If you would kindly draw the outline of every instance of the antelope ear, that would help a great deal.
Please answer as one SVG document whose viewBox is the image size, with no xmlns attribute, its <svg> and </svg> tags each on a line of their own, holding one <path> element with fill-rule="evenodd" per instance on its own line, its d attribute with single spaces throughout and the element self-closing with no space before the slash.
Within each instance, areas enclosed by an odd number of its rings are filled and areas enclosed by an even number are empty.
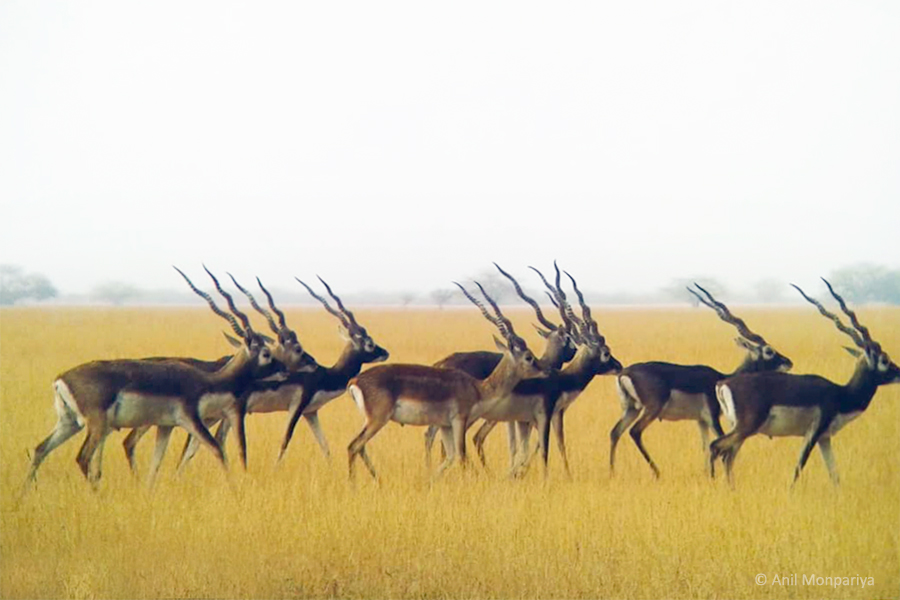
<svg viewBox="0 0 900 600">
<path fill-rule="evenodd" d="M 274 339 L 264 334 L 256 334 L 261 338 L 268 344 L 274 344 Z"/>
<path fill-rule="evenodd" d="M 501 352 L 507 352 L 511 350 L 500 340 L 494 335 L 495 336 L 492 336 L 496 346 Z"/>
<path fill-rule="evenodd" d="M 227 333 L 223 332 L 223 334 L 230 345 L 236 348 L 239 348 L 243 346 L 243 342 L 238 340 Z"/>
<path fill-rule="evenodd" d="M 342 340 L 349 342 L 352 341 L 351 337 L 349 333 L 345 327 L 341 323 L 338 326 L 338 333 Z"/>
<path fill-rule="evenodd" d="M 742 337 L 736 337 L 735 341 L 737 345 L 745 349 L 749 352 L 754 356 L 759 356 L 759 349 L 758 347 Z"/>
<path fill-rule="evenodd" d="M 859 358 L 862 356 L 862 352 L 858 349 L 846 346 L 842 346 L 849 354 L 855 358 Z"/>
<path fill-rule="evenodd" d="M 535 324 L 532 324 L 532 325 L 540 336 L 545 339 L 549 337 L 550 333 L 544 329 Z"/>
</svg>

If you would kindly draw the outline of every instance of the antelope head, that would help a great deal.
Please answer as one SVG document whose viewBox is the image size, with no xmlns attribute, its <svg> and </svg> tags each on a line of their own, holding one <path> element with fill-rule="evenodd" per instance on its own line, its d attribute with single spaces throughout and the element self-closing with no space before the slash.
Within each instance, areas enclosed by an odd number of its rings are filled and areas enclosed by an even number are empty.
<svg viewBox="0 0 900 600">
<path fill-rule="evenodd" d="M 229 343 L 236 348 L 238 353 L 245 362 L 250 365 L 250 372 L 254 377 L 259 378 L 284 370 L 284 365 L 273 356 L 266 343 L 271 340 L 253 330 L 247 316 L 236 308 L 231 296 L 220 286 L 218 281 L 212 273 L 204 266 L 206 271 L 212 279 L 218 291 L 227 301 L 231 314 L 225 312 L 217 307 L 210 296 L 196 287 L 188 277 L 178 268 L 174 267 L 195 293 L 206 301 L 213 312 L 229 322 L 233 331 L 237 335 L 237 339 L 226 334 Z M 243 326 L 239 325 L 235 316 L 241 319 Z"/>
<path fill-rule="evenodd" d="M 592 316 L 590 308 L 586 303 L 582 293 L 572 275 L 566 272 L 580 303 L 582 315 L 581 322 L 581 337 L 583 345 L 588 348 L 591 353 L 595 371 L 598 375 L 608 373 L 620 373 L 624 367 L 612 354 L 610 349 L 606 343 L 605 337 L 599 331 L 599 326 Z M 562 301 L 567 302 L 560 287 L 559 291 Z"/>
<path fill-rule="evenodd" d="M 830 312 L 818 301 L 810 297 L 798 286 L 791 284 L 809 302 L 816 306 L 822 315 L 832 320 L 837 328 L 853 340 L 858 350 L 847 348 L 850 353 L 859 358 L 864 367 L 874 376 L 876 386 L 894 383 L 900 383 L 900 369 L 882 349 L 879 343 L 872 339 L 868 329 L 860 323 L 854 311 L 848 308 L 843 298 L 835 292 L 830 283 L 823 278 L 830 293 L 839 304 L 842 311 L 850 320 L 852 327 L 847 327 L 836 314 Z"/>
<path fill-rule="evenodd" d="M 747 350 L 750 359 L 754 364 L 754 371 L 778 371 L 787 372 L 792 368 L 793 364 L 791 360 L 776 350 L 760 335 L 750 330 L 742 319 L 735 317 L 725 305 L 717 300 L 705 289 L 695 282 L 694 285 L 703 295 L 688 287 L 688 291 L 698 299 L 703 304 L 713 309 L 724 322 L 734 325 L 740 334 L 735 340 L 737 344 Z"/>
<path fill-rule="evenodd" d="M 287 326 L 284 313 L 277 308 L 270 293 L 263 285 L 257 276 L 257 282 L 260 288 L 266 296 L 270 308 L 278 317 L 279 321 L 277 325 L 271 313 L 259 304 L 251 293 L 240 285 L 232 275 L 228 273 L 234 284 L 248 299 L 254 309 L 265 317 L 270 328 L 278 337 L 278 342 L 273 349 L 273 356 L 284 364 L 287 371 L 294 372 L 311 372 L 317 368 L 318 364 L 312 356 L 305 351 L 298 339 L 296 333 Z"/>
<path fill-rule="evenodd" d="M 346 308 L 339 297 L 335 294 L 327 283 L 322 278 L 317 276 L 329 295 L 336 303 L 337 309 L 333 308 L 326 299 L 319 295 L 308 285 L 298 278 L 294 277 L 315 299 L 322 303 L 325 309 L 340 321 L 339 330 L 340 335 L 350 344 L 363 363 L 374 363 L 386 361 L 389 356 L 389 352 L 377 344 L 364 327 L 357 322 L 353 313 Z"/>
<path fill-rule="evenodd" d="M 495 301 L 489 296 L 480 283 L 475 282 L 484 297 L 492 306 L 496 316 L 492 316 L 482 303 L 457 282 L 453 282 L 473 304 L 477 306 L 484 317 L 496 327 L 506 341 L 504 342 L 494 336 L 495 345 L 504 355 L 510 357 L 514 378 L 519 379 L 539 375 L 548 375 L 553 369 L 541 363 L 527 346 L 526 341 L 515 333 L 512 323 L 503 315 Z"/>
<path fill-rule="evenodd" d="M 565 325 L 561 326 L 556 325 L 545 317 L 536 301 L 526 294 L 516 279 L 494 262 L 495 267 L 512 283 L 518 295 L 534 309 L 537 319 L 543 327 L 534 324 L 535 329 L 539 335 L 547 341 L 547 350 L 544 357 L 553 357 L 561 364 L 571 361 L 575 356 L 577 349 L 573 338 Z"/>
</svg>

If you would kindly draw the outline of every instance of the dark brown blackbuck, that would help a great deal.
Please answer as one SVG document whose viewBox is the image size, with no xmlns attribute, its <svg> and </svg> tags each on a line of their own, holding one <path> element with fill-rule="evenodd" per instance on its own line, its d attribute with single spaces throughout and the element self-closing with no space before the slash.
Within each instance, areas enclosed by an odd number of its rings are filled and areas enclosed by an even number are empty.
<svg viewBox="0 0 900 600">
<path fill-rule="evenodd" d="M 326 299 L 315 292 L 309 285 L 297 279 L 315 299 L 322 303 L 325 310 L 339 320 L 338 332 L 346 343 L 341 355 L 331 367 L 320 366 L 310 373 L 289 374 L 284 382 L 258 383 L 256 392 L 251 397 L 250 412 L 288 411 L 288 423 L 279 453 L 279 461 L 283 456 L 291 440 L 297 423 L 301 416 L 308 425 L 326 458 L 330 458 L 330 451 L 318 418 L 318 411 L 328 403 L 344 393 L 350 380 L 359 374 L 364 364 L 383 362 L 389 358 L 389 352 L 376 343 L 365 327 L 360 325 L 352 312 L 345 307 L 341 300 L 323 279 L 318 277 L 328 294 L 335 302 L 337 309 L 333 308 Z"/>
<path fill-rule="evenodd" d="M 515 421 L 519 446 L 516 462 L 510 472 L 514 476 L 524 475 L 531 457 L 528 447 L 531 428 L 536 428 L 538 433 L 538 444 L 536 450 L 541 452 L 544 478 L 548 477 L 549 439 L 551 428 L 554 433 L 567 476 L 571 477 L 564 436 L 564 416 L 566 411 L 597 375 L 621 372 L 622 365 L 612 354 L 573 277 L 566 272 L 579 299 L 583 316 L 579 320 L 574 314 L 557 279 L 555 300 L 558 306 L 562 308 L 566 324 L 579 333 L 574 336 L 579 349 L 572 361 L 561 370 L 553 370 L 545 377 L 523 379 L 515 388 L 514 394 L 508 397 L 505 403 L 497 403 L 483 415 L 486 419 Z"/>
<path fill-rule="evenodd" d="M 306 283 L 297 279 L 315 299 L 322 303 L 326 310 L 340 321 L 339 332 L 346 340 L 346 346 L 335 364 L 329 368 L 314 362 L 310 368 L 288 368 L 286 373 L 276 378 L 255 381 L 251 386 L 246 401 L 246 413 L 288 412 L 288 423 L 278 457 L 279 462 L 286 451 L 300 416 L 307 422 L 324 455 L 330 457 L 327 441 L 318 419 L 318 410 L 345 392 L 348 381 L 360 372 L 362 364 L 385 361 L 390 354 L 375 342 L 366 329 L 358 323 L 353 313 L 349 311 L 327 283 L 320 277 L 321 282 L 339 309 L 334 309 L 325 298 L 315 293 Z M 266 317 L 270 326 L 278 335 L 280 344 L 289 341 L 299 346 L 296 333 L 287 326 L 284 313 L 276 307 L 269 292 L 258 282 L 268 299 L 270 308 L 279 316 L 277 326 L 272 316 L 256 302 L 252 294 L 235 281 L 236 286 L 246 295 L 255 309 Z M 195 438 L 188 439 L 179 464 L 180 471 L 197 452 L 199 445 Z M 215 438 L 224 444 L 230 428 L 228 419 L 222 419 Z"/>
<path fill-rule="evenodd" d="M 803 437 L 804 441 L 794 473 L 792 485 L 796 483 L 814 447 L 818 446 L 832 482 L 838 486 L 839 478 L 830 439 L 867 409 L 879 386 L 900 382 L 900 369 L 872 338 L 867 328 L 860 323 L 854 311 L 849 309 L 842 297 L 823 279 L 829 291 L 850 321 L 852 328 L 845 325 L 839 316 L 829 311 L 818 301 L 808 296 L 799 286 L 794 286 L 806 300 L 816 306 L 821 314 L 832 321 L 838 329 L 852 339 L 857 349 L 847 348 L 858 360 L 854 373 L 846 384 L 837 384 L 819 376 L 776 373 L 741 374 L 720 382 L 717 387 L 717 399 L 727 419 L 734 423 L 733 430 L 715 440 L 710 446 L 713 459 L 722 457 L 729 482 L 734 486 L 733 467 L 737 454 L 747 438 L 759 434 L 771 437 Z"/>
<path fill-rule="evenodd" d="M 277 335 L 278 343 L 271 346 L 273 356 L 284 364 L 287 374 L 265 382 L 256 381 L 247 389 L 244 401 L 244 412 L 255 412 L 259 400 L 257 383 L 270 392 L 269 386 L 280 383 L 284 384 L 284 392 L 291 390 L 287 379 L 298 374 L 311 372 L 320 367 L 314 358 L 304 349 L 295 332 L 287 326 L 284 313 L 276 306 L 270 293 L 257 277 L 257 283 L 266 297 L 270 308 L 278 317 L 277 324 L 271 312 L 259 304 L 253 294 L 246 289 L 229 273 L 230 277 L 235 285 L 248 299 L 254 309 L 265 317 L 270 329 Z M 219 421 L 215 437 L 224 451 L 226 438 L 231 428 L 231 421 L 223 414 L 211 414 L 203 419 L 208 428 Z M 149 430 L 149 426 L 133 429 L 123 442 L 126 455 L 133 472 L 137 473 L 134 456 L 136 446 L 141 437 Z M 215 371 L 230 358 L 226 356 L 214 361 L 204 361 L 192 358 L 155 358 L 147 360 L 179 360 L 206 371 Z M 199 442 L 197 438 L 189 435 L 185 443 L 177 470 L 182 470 L 199 449 Z M 158 445 L 150 470 L 150 483 L 155 479 L 165 447 L 159 448 L 160 431 L 157 435 Z M 218 289 L 218 282 L 214 279 Z"/>
<path fill-rule="evenodd" d="M 532 307 L 541 326 L 533 325 L 539 335 L 547 341 L 544 352 L 538 361 L 543 368 L 557 369 L 574 358 L 577 350 L 573 339 L 577 333 L 574 329 L 574 325 L 564 322 L 562 326 L 557 325 L 546 318 L 536 301 L 527 295 L 514 277 L 494 263 L 495 267 L 511 282 L 519 296 Z M 459 369 L 480 380 L 486 379 L 502 360 L 503 354 L 499 352 L 483 351 L 455 352 L 434 364 L 435 367 Z M 483 446 L 488 434 L 492 431 L 498 421 L 485 420 L 474 438 L 475 447 L 482 464 L 486 465 Z M 517 449 L 515 422 L 507 421 L 510 459 L 510 469 L 514 468 Z M 426 465 L 431 469 L 430 454 L 439 427 L 430 425 L 425 435 L 426 449 Z M 518 386 L 513 391 L 513 397 L 517 392 Z"/>
<path fill-rule="evenodd" d="M 346 341 L 344 350 L 334 365 L 329 368 L 315 363 L 311 369 L 288 369 L 287 373 L 271 379 L 255 381 L 250 388 L 246 403 L 247 413 L 288 412 L 288 423 L 278 456 L 278 462 L 282 459 L 292 438 L 296 426 L 301 415 L 308 424 L 324 455 L 330 457 L 327 441 L 318 419 L 318 411 L 329 402 L 343 394 L 350 379 L 360 372 L 362 365 L 387 360 L 389 352 L 377 344 L 365 328 L 358 323 L 352 312 L 347 309 L 325 280 L 318 278 L 338 307 L 334 309 L 326 299 L 314 292 L 306 283 L 297 279 L 315 299 L 322 303 L 326 310 L 340 321 L 339 332 Z M 279 320 L 279 340 L 282 336 L 297 340 L 296 334 L 287 327 L 283 313 L 275 308 L 267 291 L 263 288 Z M 186 448 L 181 461 L 182 468 L 198 450 L 196 442 Z M 228 421 L 224 419 L 216 436 L 224 442 L 228 432 Z M 251 304 L 255 304 L 248 292 L 238 286 L 251 300 Z"/>
<path fill-rule="evenodd" d="M 739 373 L 785 371 L 793 367 L 791 360 L 777 351 L 760 335 L 751 331 L 742 319 L 735 317 L 725 305 L 717 300 L 706 290 L 695 283 L 698 291 L 687 288 L 700 302 L 716 311 L 721 320 L 736 327 L 740 335 L 735 340 L 747 352 L 743 361 L 734 372 L 727 374 L 705 365 L 683 365 L 664 362 L 647 362 L 630 365 L 617 377 L 617 389 L 623 414 L 610 433 L 610 474 L 614 473 L 616 446 L 621 436 L 627 430 L 641 454 L 649 465 L 655 477 L 659 477 L 659 470 L 644 446 L 642 439 L 643 432 L 657 419 L 669 421 L 692 420 L 698 423 L 709 476 L 715 476 L 714 464 L 709 455 L 709 432 L 711 428 L 718 438 L 724 434 L 720 421 L 720 408 L 716 398 L 716 383 Z"/>
<path fill-rule="evenodd" d="M 54 404 L 58 419 L 53 432 L 37 446 L 26 481 L 35 481 L 38 468 L 50 452 L 85 427 L 87 436 L 77 455 L 77 463 L 87 480 L 96 488 L 101 476 L 102 452 L 105 439 L 113 429 L 158 426 L 165 441 L 174 426 L 182 427 L 211 449 L 223 467 L 228 469 L 224 453 L 203 422 L 204 414 L 225 413 L 232 420 L 238 434 L 242 460 L 246 460 L 243 414 L 239 399 L 253 379 L 269 376 L 285 367 L 271 355 L 263 336 L 253 331 L 248 318 L 234 307 L 231 298 L 222 291 L 234 314 L 227 313 L 218 308 L 210 296 L 196 288 L 187 276 L 176 268 L 194 292 L 204 298 L 214 313 L 228 321 L 240 341 L 232 340 L 238 347 L 236 353 L 218 370 L 209 372 L 179 361 L 110 360 L 85 363 L 63 373 L 53 382 Z M 244 326 L 237 324 L 236 314 Z"/>
<path fill-rule="evenodd" d="M 505 317 L 491 297 L 476 283 L 494 311 L 494 316 L 461 285 L 457 284 L 469 300 L 479 308 L 486 319 L 497 327 L 504 339 L 505 343 L 495 337 L 495 344 L 503 354 L 503 358 L 491 374 L 484 380 L 479 380 L 460 370 L 413 364 L 395 364 L 375 366 L 352 379 L 348 388 L 365 419 L 364 427 L 348 447 L 348 463 L 350 478 L 354 478 L 354 466 L 357 456 L 362 459 L 372 477 L 377 480 L 377 474 L 366 452 L 366 445 L 388 422 L 393 421 L 406 425 L 439 426 L 448 454 L 436 473 L 439 477 L 457 458 L 465 468 L 467 462 L 465 433 L 470 424 L 483 415 L 493 403 L 505 398 L 521 379 L 539 374 L 542 368 L 524 340 L 516 334 L 511 322 Z"/>
</svg>

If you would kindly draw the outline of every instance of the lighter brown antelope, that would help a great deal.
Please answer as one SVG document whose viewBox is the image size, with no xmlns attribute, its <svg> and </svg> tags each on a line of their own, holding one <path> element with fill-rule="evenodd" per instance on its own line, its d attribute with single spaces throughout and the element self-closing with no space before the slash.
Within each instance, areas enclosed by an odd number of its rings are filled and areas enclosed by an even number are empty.
<svg viewBox="0 0 900 600">
<path fill-rule="evenodd" d="M 391 420 L 402 424 L 440 427 L 445 446 L 448 450 L 446 458 L 437 471 L 437 477 L 458 458 L 462 465 L 467 465 L 465 431 L 471 423 L 489 409 L 492 403 L 507 396 L 521 379 L 541 373 L 540 366 L 524 340 L 516 334 L 511 323 L 481 286 L 476 283 L 494 310 L 496 317 L 492 317 L 485 307 L 461 286 L 457 284 L 469 300 L 478 306 L 485 318 L 495 325 L 506 340 L 506 344 L 495 338 L 496 345 L 503 354 L 503 358 L 491 374 L 483 382 L 459 370 L 412 364 L 397 364 L 376 366 L 352 379 L 348 388 L 365 419 L 364 427 L 348 447 L 349 474 L 353 479 L 355 458 L 361 457 L 372 477 L 377 479 L 377 474 L 366 452 L 366 444 Z"/>
<path fill-rule="evenodd" d="M 830 439 L 866 410 L 879 386 L 900 382 L 900 369 L 872 338 L 868 330 L 824 278 L 829 291 L 853 326 L 847 327 L 836 314 L 830 312 L 818 301 L 808 296 L 799 287 L 794 286 L 807 301 L 815 305 L 823 316 L 832 320 L 836 327 L 853 340 L 859 351 L 847 348 L 859 360 L 849 382 L 841 386 L 817 375 L 795 375 L 783 373 L 765 373 L 743 374 L 724 380 L 717 385 L 717 398 L 725 415 L 734 425 L 733 430 L 710 444 L 713 460 L 722 456 L 729 482 L 733 485 L 733 465 L 739 450 L 747 438 L 759 434 L 775 437 L 804 437 L 804 443 L 794 472 L 793 483 L 797 481 L 814 446 L 818 445 L 833 484 L 838 485 L 839 479 Z"/>
<path fill-rule="evenodd" d="M 535 300 L 528 296 L 514 277 L 494 263 L 499 272 L 512 283 L 518 295 L 534 309 L 536 317 L 543 327 L 534 326 L 539 335 L 546 340 L 545 352 L 538 360 L 539 364 L 546 369 L 558 369 L 567 362 L 573 359 L 576 353 L 574 324 L 567 322 L 563 313 L 563 326 L 558 326 L 546 318 Z M 486 379 L 502 359 L 503 354 L 498 352 L 478 351 L 474 352 L 457 352 L 435 363 L 435 367 L 459 369 L 480 380 Z M 475 447 L 482 465 L 486 465 L 483 447 L 485 440 L 498 421 L 485 420 L 477 432 L 474 439 Z M 517 441 L 515 421 L 507 421 L 511 471 L 516 464 Z M 426 465 L 430 471 L 431 467 L 430 455 L 433 443 L 439 428 L 433 425 L 428 428 L 425 436 L 426 448 Z M 517 394 L 514 388 L 512 395 Z"/>
</svg>

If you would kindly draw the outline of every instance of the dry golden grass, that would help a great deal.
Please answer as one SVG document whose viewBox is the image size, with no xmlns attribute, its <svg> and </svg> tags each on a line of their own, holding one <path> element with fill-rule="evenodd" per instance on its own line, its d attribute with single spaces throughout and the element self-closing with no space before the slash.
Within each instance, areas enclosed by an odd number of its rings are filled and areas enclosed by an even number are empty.
<svg viewBox="0 0 900 600">
<path fill-rule="evenodd" d="M 37 486 L 18 504 L 15 498 L 27 471 L 29 453 L 56 423 L 49 384 L 59 372 L 91 359 L 158 355 L 220 356 L 227 349 L 218 332 L 222 323 L 203 309 L 13 309 L 0 312 L 0 377 L 2 476 L 0 551 L 1 597 L 135 598 L 184 597 L 583 598 L 743 598 L 898 597 L 899 580 L 900 385 L 880 389 L 868 412 L 841 433 L 834 445 L 844 485 L 834 490 L 817 453 L 793 493 L 788 488 L 801 440 L 754 438 L 747 443 L 736 465 L 737 492 L 704 477 L 697 427 L 689 423 L 655 423 L 643 438 L 663 473 L 657 482 L 627 436 L 620 442 L 616 478 L 608 476 L 608 433 L 620 414 L 611 377 L 596 379 L 568 413 L 567 435 L 574 480 L 566 482 L 555 452 L 551 452 L 551 479 L 545 484 L 535 468 L 523 482 L 507 480 L 505 432 L 495 433 L 487 447 L 492 472 L 453 470 L 432 486 L 424 468 L 422 428 L 387 426 L 368 446 L 383 481 L 379 488 L 361 473 L 355 488 L 347 482 L 345 449 L 363 421 L 346 395 L 322 411 L 321 420 L 335 456 L 329 465 L 302 424 L 279 470 L 273 465 L 285 423 L 284 414 L 248 417 L 250 470 L 224 473 L 203 449 L 180 479 L 172 473 L 184 433 L 176 433 L 155 492 L 130 477 L 121 449 L 122 432 L 108 437 L 101 490 L 92 492 L 73 462 L 83 433 L 53 452 L 40 470 Z M 655 359 L 732 368 L 742 356 L 730 340 L 734 332 L 705 310 L 596 310 L 607 339 L 623 364 Z M 432 362 L 455 350 L 490 348 L 490 328 L 474 310 L 359 312 L 358 317 L 397 362 Z M 849 377 L 853 362 L 840 348 L 845 339 L 810 308 L 789 310 L 740 309 L 741 316 L 795 362 L 795 372 L 816 372 L 841 382 Z M 342 348 L 332 318 L 320 311 L 294 310 L 287 315 L 309 350 L 322 362 L 331 362 Z M 756 586 L 757 573 L 874 577 L 874 587 Z M 860 314 L 886 348 L 900 354 L 900 310 L 871 309 Z M 512 317 L 532 345 L 542 348 L 521 310 Z M 147 468 L 152 441 L 143 442 L 138 461 Z"/>
</svg>

